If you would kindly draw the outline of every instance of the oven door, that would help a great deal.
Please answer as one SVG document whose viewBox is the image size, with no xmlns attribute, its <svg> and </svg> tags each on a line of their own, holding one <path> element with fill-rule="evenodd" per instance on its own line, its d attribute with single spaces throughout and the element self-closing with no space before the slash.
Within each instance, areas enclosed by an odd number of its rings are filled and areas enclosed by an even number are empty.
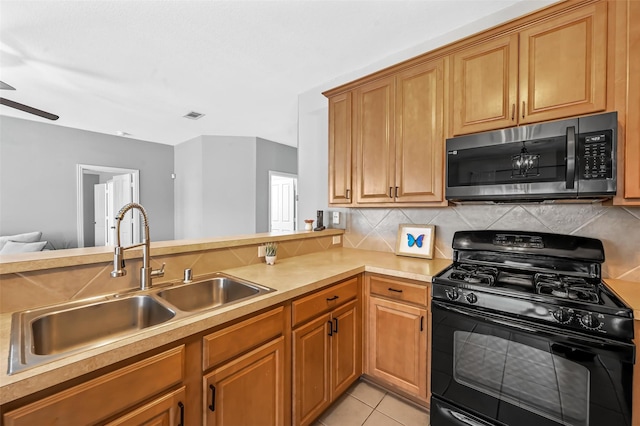
<svg viewBox="0 0 640 426">
<path fill-rule="evenodd" d="M 431 426 L 456 425 L 481 425 L 483 420 L 491 424 L 517 426 L 543 426 L 560 425 L 583 426 L 631 426 L 631 410 L 632 374 L 635 354 L 635 345 L 581 334 L 435 300 L 432 303 L 432 405 Z"/>
</svg>

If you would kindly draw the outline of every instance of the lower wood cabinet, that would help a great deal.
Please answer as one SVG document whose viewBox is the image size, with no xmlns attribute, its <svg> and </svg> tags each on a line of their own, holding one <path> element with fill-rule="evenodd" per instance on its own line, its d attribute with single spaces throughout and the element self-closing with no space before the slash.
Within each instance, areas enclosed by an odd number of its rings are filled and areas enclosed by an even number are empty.
<svg viewBox="0 0 640 426">
<path fill-rule="evenodd" d="M 263 345 L 247 354 L 222 365 L 210 373 L 204 376 L 205 413 L 205 425 L 225 425 L 229 426 L 242 425 L 284 425 L 284 380 L 285 356 L 284 336 Z"/>
<path fill-rule="evenodd" d="M 166 391 L 181 384 L 184 379 L 185 347 L 182 345 L 62 391 L 10 411 L 3 415 L 4 426 L 63 425 L 86 425 L 103 423 L 113 418 L 116 425 L 145 424 L 150 419 L 150 424 L 179 425 L 184 414 L 184 386 L 170 393 Z"/>
<path fill-rule="evenodd" d="M 368 274 L 365 279 L 367 304 L 366 327 L 366 360 L 365 373 L 377 381 L 411 397 L 424 405 L 428 405 L 428 367 L 429 363 L 428 352 L 428 336 L 430 328 L 427 306 L 428 298 L 428 283 L 416 283 Z"/>
<path fill-rule="evenodd" d="M 175 391 L 170 392 L 119 418 L 114 421 L 107 423 L 107 426 L 127 426 L 150 425 L 175 426 L 185 426 L 185 403 L 186 397 L 185 386 Z"/>
<path fill-rule="evenodd" d="M 285 329 L 285 307 L 278 307 L 203 337 L 203 403 L 202 408 L 204 413 L 203 424 L 221 426 L 251 425 L 259 426 L 284 425 L 289 423 L 290 416 L 286 411 L 290 406 L 286 382 L 290 375 L 286 370 L 287 363 Z"/>
<path fill-rule="evenodd" d="M 312 423 L 334 400 L 348 389 L 350 385 L 358 379 L 362 371 L 362 349 L 361 314 L 359 292 L 359 278 L 354 278 L 293 302 L 292 309 L 295 327 L 292 334 L 293 349 L 293 425 L 307 425 Z"/>
</svg>

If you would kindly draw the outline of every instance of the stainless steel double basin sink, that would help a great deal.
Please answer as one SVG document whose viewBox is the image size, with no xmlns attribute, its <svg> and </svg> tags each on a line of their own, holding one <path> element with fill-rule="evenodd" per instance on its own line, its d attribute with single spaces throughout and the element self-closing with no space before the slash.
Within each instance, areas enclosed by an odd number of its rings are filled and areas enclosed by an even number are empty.
<svg viewBox="0 0 640 426">
<path fill-rule="evenodd" d="M 273 289 L 241 280 L 226 275 L 218 274 L 212 278 L 191 283 L 155 288 L 149 291 L 95 298 L 38 309 L 14 313 L 12 317 L 11 342 L 8 375 L 13 373 L 85 350 L 101 346 L 133 334 L 141 330 L 187 317 L 203 311 L 208 311 L 274 291 Z"/>
</svg>

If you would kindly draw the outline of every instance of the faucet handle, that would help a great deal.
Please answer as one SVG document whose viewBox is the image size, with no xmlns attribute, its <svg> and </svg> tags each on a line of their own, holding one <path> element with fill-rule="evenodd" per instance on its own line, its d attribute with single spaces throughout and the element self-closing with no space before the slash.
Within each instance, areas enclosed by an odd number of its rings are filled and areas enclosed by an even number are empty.
<svg viewBox="0 0 640 426">
<path fill-rule="evenodd" d="M 162 277 L 164 276 L 165 264 L 163 261 L 161 269 L 157 270 L 152 270 L 151 273 L 151 277 Z"/>
</svg>

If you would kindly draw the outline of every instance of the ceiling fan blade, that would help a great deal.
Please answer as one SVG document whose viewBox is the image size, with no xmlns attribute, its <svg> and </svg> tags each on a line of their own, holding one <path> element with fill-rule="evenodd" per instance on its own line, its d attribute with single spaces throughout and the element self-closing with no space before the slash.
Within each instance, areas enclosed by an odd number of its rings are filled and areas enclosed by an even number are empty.
<svg viewBox="0 0 640 426">
<path fill-rule="evenodd" d="M 2 81 L 0 81 L 0 89 L 3 90 L 16 90 L 15 88 L 6 83 Z"/>
<path fill-rule="evenodd" d="M 0 97 L 0 104 L 14 108 L 29 113 L 51 120 L 58 120 L 59 116 L 37 109 L 29 106 Z"/>
</svg>

